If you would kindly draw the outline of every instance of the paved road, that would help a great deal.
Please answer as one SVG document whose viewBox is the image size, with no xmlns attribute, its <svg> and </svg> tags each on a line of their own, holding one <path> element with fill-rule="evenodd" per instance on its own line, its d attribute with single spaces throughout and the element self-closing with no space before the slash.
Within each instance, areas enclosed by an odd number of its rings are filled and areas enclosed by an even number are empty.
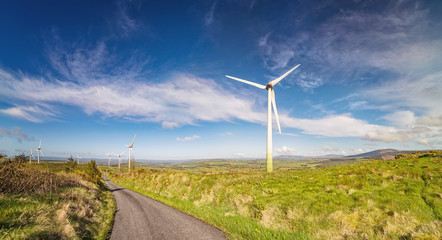
<svg viewBox="0 0 442 240">
<path fill-rule="evenodd" d="M 110 240 L 122 240 L 126 239 L 135 240 L 139 239 L 147 240 L 152 239 L 156 240 L 165 239 L 196 239 L 226 239 L 224 232 L 197 219 L 150 198 L 143 195 L 117 185 L 113 183 L 105 176 L 105 180 L 106 184 L 112 192 L 116 200 L 117 206 L 117 210 L 114 221 L 114 224 Z"/>
</svg>

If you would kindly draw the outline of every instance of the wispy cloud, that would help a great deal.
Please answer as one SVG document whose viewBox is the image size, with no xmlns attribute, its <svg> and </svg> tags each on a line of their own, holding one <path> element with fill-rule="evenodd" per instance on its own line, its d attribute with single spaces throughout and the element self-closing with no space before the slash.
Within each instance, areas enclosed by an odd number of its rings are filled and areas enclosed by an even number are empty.
<svg viewBox="0 0 442 240">
<path fill-rule="evenodd" d="M 117 2 L 117 8 L 118 10 L 116 14 L 116 26 L 119 31 L 118 32 L 120 36 L 126 37 L 138 29 L 143 25 L 130 15 L 128 12 L 128 6 L 127 2 L 123 1 L 119 1 L 121 2 Z"/>
<path fill-rule="evenodd" d="M 35 122 L 38 123 L 56 118 L 56 116 L 53 110 L 49 107 L 45 108 L 46 107 L 42 107 L 48 104 L 40 104 L 43 106 L 39 106 L 39 103 L 35 104 L 37 105 L 31 106 L 21 106 L 17 105 L 17 106 L 5 109 L 0 109 L 0 113 L 1 113 L 26 120 L 31 122 Z"/>
<path fill-rule="evenodd" d="M 221 136 L 233 136 L 235 135 L 231 132 L 224 132 L 226 133 L 222 133 Z"/>
<path fill-rule="evenodd" d="M 187 142 L 188 141 L 192 141 L 200 138 L 200 136 L 196 135 L 192 135 L 194 136 L 189 136 L 182 138 L 177 137 L 176 140 L 179 141 Z"/>
<path fill-rule="evenodd" d="M 427 9 L 421 9 L 418 3 L 415 8 L 403 7 L 399 4 L 387 4 L 382 11 L 352 10 L 341 10 L 319 24 L 312 26 L 312 31 L 306 31 L 294 29 L 287 34 L 274 32 L 270 33 L 264 33 L 257 44 L 266 67 L 273 71 L 286 67 L 292 63 L 302 63 L 302 72 L 306 77 L 287 78 L 303 88 L 317 88 L 330 81 L 335 83 L 356 82 L 364 82 L 380 73 L 391 72 L 392 76 L 416 74 L 425 74 L 441 67 L 442 57 L 442 40 L 439 36 L 442 30 L 437 30 L 439 35 L 430 30 L 430 22 Z M 330 9 L 323 9 L 324 12 Z"/>
<path fill-rule="evenodd" d="M 2 113 L 22 118 L 36 122 L 45 121 L 39 108 L 42 104 L 54 107 L 59 103 L 78 107 L 89 115 L 96 114 L 106 118 L 111 117 L 125 118 L 138 121 L 159 122 L 166 128 L 178 127 L 187 124 L 194 124 L 198 121 L 232 121 L 236 119 L 246 120 L 254 122 L 263 122 L 262 112 L 256 112 L 253 108 L 254 103 L 249 100 L 244 100 L 226 92 L 212 80 L 200 78 L 191 75 L 181 74 L 176 75 L 169 81 L 153 84 L 113 78 L 111 82 L 105 80 L 97 81 L 92 79 L 86 83 L 51 81 L 26 76 L 19 74 L 11 79 L 11 73 L 5 73 L 10 77 L 2 79 L 4 71 L 0 71 L 1 84 L 0 94 L 19 101 L 27 105 L 1 110 Z M 131 90 L 126 92 L 121 90 L 122 85 Z"/>
<path fill-rule="evenodd" d="M 215 10 L 217 3 L 217 1 L 215 1 L 211 6 L 209 11 L 206 14 L 204 20 L 205 26 L 208 26 L 212 24 L 214 20 L 214 16 Z"/>
<path fill-rule="evenodd" d="M 5 136 L 12 137 L 17 139 L 17 141 L 21 143 L 24 140 L 29 142 L 31 141 L 35 141 L 35 139 L 33 136 L 29 136 L 21 131 L 21 128 L 17 127 L 12 128 L 14 129 L 8 130 L 1 127 L 0 128 L 0 136 Z"/>
</svg>

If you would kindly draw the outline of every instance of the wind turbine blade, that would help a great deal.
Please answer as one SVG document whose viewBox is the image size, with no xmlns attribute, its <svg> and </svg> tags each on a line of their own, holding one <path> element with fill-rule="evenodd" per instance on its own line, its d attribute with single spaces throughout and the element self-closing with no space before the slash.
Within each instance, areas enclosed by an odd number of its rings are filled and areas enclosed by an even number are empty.
<svg viewBox="0 0 442 240">
<path fill-rule="evenodd" d="M 40 142 L 39 148 L 41 148 L 41 139 Z"/>
<path fill-rule="evenodd" d="M 136 135 L 135 133 L 132 143 L 131 142 L 130 147 L 132 147 L 136 137 Z"/>
<path fill-rule="evenodd" d="M 277 111 L 275 97 L 275 93 L 273 89 L 271 89 L 272 101 L 272 105 L 275 115 L 278 128 L 280 135 L 281 133 L 281 129 L 279 121 L 278 113 Z"/>
<path fill-rule="evenodd" d="M 40 150 L 41 155 L 44 156 L 43 152 Z"/>
<path fill-rule="evenodd" d="M 301 65 L 299 64 L 297 65 L 281 76 L 277 78 L 270 82 L 270 85 L 273 87 L 274 86 L 280 81 L 293 71 Z"/>
<path fill-rule="evenodd" d="M 257 87 L 261 89 L 265 89 L 266 87 L 266 86 L 256 83 L 245 80 L 238 78 L 226 75 L 225 76 L 234 80 L 242 82 L 253 86 Z"/>
</svg>

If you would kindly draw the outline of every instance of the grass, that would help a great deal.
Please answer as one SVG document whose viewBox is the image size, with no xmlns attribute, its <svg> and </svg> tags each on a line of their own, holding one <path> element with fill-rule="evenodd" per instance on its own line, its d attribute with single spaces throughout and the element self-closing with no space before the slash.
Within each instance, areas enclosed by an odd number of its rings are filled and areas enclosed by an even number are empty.
<svg viewBox="0 0 442 240">
<path fill-rule="evenodd" d="M 76 174 L 62 172 L 64 164 L 21 164 L 7 161 L 0 164 L 0 239 L 107 239 L 111 230 L 115 205 L 111 192 L 104 188 L 90 182 Z"/>
<path fill-rule="evenodd" d="M 149 169 L 139 169 L 131 174 L 114 172 L 108 176 L 116 183 L 156 199 L 199 218 L 227 232 L 228 237 L 232 239 L 348 239 L 440 239 L 442 235 L 442 152 L 433 152 L 424 154 L 404 155 L 399 159 L 386 161 L 372 160 L 330 167 L 286 170 L 280 167 L 273 173 L 265 173 L 262 166 L 248 169 L 241 167 L 237 169 L 231 166 L 227 171 L 221 161 L 214 164 L 221 166 L 221 170 L 211 166 L 214 170 L 210 173 L 205 163 L 199 167 L 196 163 L 189 172 L 184 169 L 163 169 L 156 167 Z"/>
</svg>

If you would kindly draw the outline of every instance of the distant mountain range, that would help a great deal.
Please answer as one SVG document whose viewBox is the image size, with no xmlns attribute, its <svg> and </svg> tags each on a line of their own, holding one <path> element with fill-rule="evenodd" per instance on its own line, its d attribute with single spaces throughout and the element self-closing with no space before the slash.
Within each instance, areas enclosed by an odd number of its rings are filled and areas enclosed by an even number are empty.
<svg viewBox="0 0 442 240">
<path fill-rule="evenodd" d="M 314 156 L 310 156 L 288 155 L 279 155 L 274 158 L 281 159 L 323 159 L 328 158 L 326 159 L 341 158 L 371 158 L 382 159 L 382 156 L 394 156 L 401 153 L 427 152 L 430 150 L 407 150 L 385 149 L 379 149 L 377 150 L 376 150 L 360 154 L 344 156 L 345 155 L 332 155 Z"/>
<path fill-rule="evenodd" d="M 318 159 L 327 158 L 329 159 L 334 158 L 338 158 L 345 157 L 344 155 L 340 155 L 328 154 L 330 155 L 316 156 L 309 156 L 291 155 L 279 155 L 274 158 L 281 159 Z"/>
<path fill-rule="evenodd" d="M 370 157 L 381 156 L 390 155 L 394 155 L 392 156 L 402 153 L 411 153 L 418 152 L 417 150 L 405 150 L 387 149 L 378 149 L 380 150 L 376 150 L 360 154 L 347 156 L 348 157 L 364 157 L 362 158 Z M 419 152 L 428 152 L 430 150 L 419 150 Z"/>
</svg>

